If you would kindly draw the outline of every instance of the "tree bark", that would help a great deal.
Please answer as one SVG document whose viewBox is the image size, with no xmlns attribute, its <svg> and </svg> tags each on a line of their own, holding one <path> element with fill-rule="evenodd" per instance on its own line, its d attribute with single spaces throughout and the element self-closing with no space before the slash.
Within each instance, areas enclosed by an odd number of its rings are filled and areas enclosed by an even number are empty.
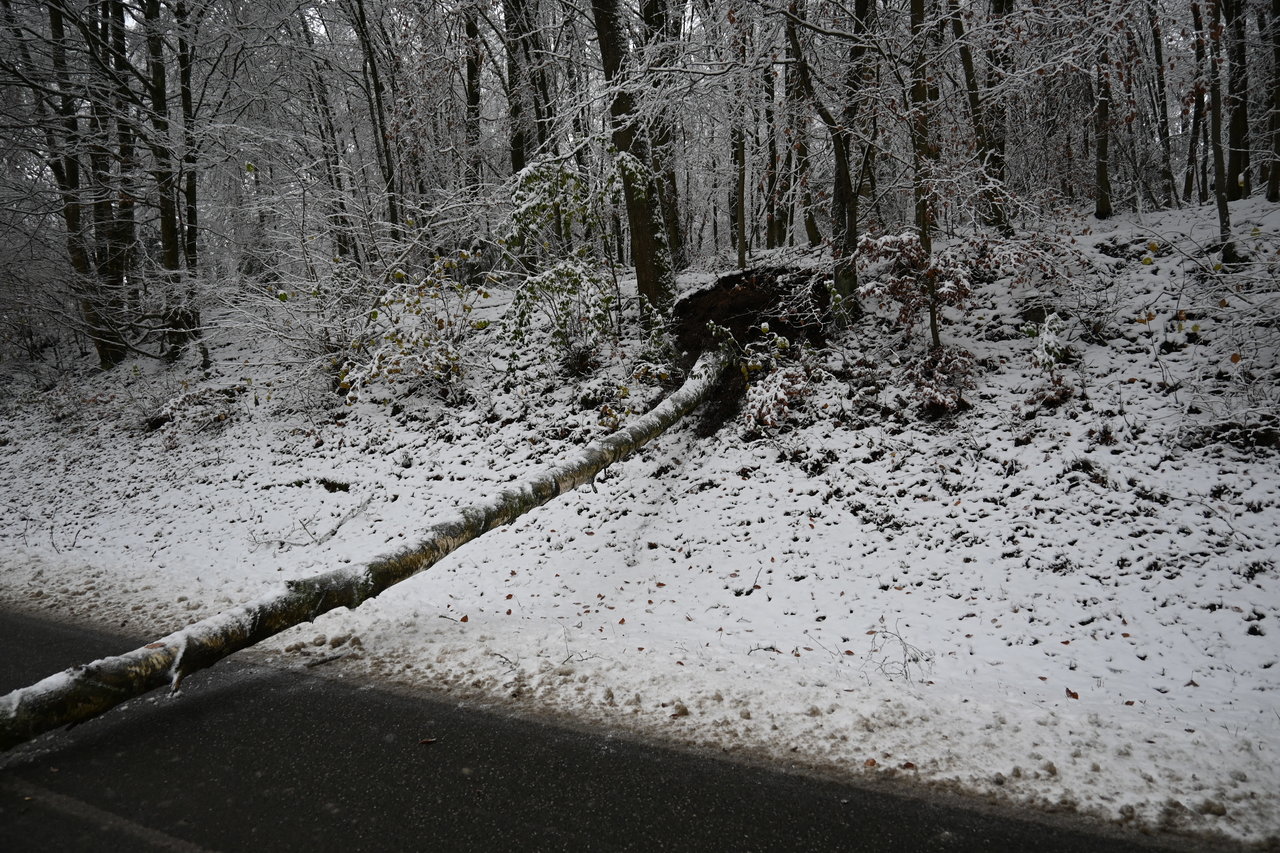
<svg viewBox="0 0 1280 853">
<path fill-rule="evenodd" d="M 465 153 L 464 184 L 470 190 L 477 190 L 482 180 L 482 161 L 479 150 L 481 135 L 481 75 L 483 58 L 477 11 L 473 4 L 464 8 L 465 90 L 464 135 L 467 148 Z"/>
<path fill-rule="evenodd" d="M 1199 140 L 1203 133 L 1206 66 L 1205 45 L 1205 36 L 1201 11 L 1198 3 L 1193 1 L 1190 5 L 1193 18 L 1194 36 L 1193 42 L 1196 67 L 1196 76 L 1192 94 L 1193 99 L 1191 131 L 1189 135 L 1187 162 L 1183 190 L 1183 200 L 1190 202 L 1197 171 L 1197 165 L 1200 158 L 1197 154 Z M 1201 180 L 1198 201 L 1203 204 L 1207 200 L 1205 183 Z"/>
<path fill-rule="evenodd" d="M 1112 93 L 1110 82 L 1110 59 L 1105 47 L 1101 52 L 1097 66 L 1095 101 L 1095 217 L 1101 220 L 1109 218 L 1113 213 L 1109 163 L 1109 157 L 1111 122 L 1110 112 Z"/>
<path fill-rule="evenodd" d="M 1003 191 L 1003 152 L 996 151 L 988 121 L 988 111 L 983 105 L 975 62 L 965 32 L 960 8 L 956 0 L 949 0 L 948 12 L 957 46 L 964 80 L 968 110 L 983 174 L 980 192 L 980 209 L 984 222 L 1002 232 L 1007 231 L 1007 220 L 1001 195 Z"/>
<path fill-rule="evenodd" d="M 195 130 L 196 115 L 192 75 L 195 58 L 195 30 L 191 25 L 189 12 L 185 3 L 180 0 L 174 5 L 174 14 L 178 32 L 177 43 L 177 57 L 179 72 L 180 100 L 183 125 L 183 156 L 182 161 L 183 183 L 183 253 L 187 276 L 194 276 L 198 268 L 198 184 L 197 180 L 198 158 Z"/>
<path fill-rule="evenodd" d="M 925 0 L 910 0 L 910 24 L 912 40 L 916 47 L 911 64 L 911 82 L 909 96 L 912 109 L 911 122 L 912 155 L 914 171 L 913 192 L 915 208 L 915 220 L 922 251 L 926 259 L 932 254 L 932 241 L 931 166 L 934 155 L 930 139 L 929 114 L 929 96 L 925 50 Z M 939 309 L 936 276 L 928 275 L 926 281 L 931 346 L 935 350 L 940 349 Z"/>
<path fill-rule="evenodd" d="M 674 270 L 660 207 L 657 183 L 653 176 L 649 147 L 639 127 L 635 101 L 626 67 L 630 54 L 618 0 L 591 0 L 605 80 L 613 89 L 610 111 L 613 144 L 622 158 L 621 175 L 630 236 L 632 261 L 635 267 L 639 295 L 653 307 L 665 308 L 674 289 Z"/>
<path fill-rule="evenodd" d="M 789 10 L 786 32 L 798 85 L 827 129 L 832 145 L 834 164 L 832 203 L 832 248 L 834 259 L 834 288 L 855 314 L 859 310 L 857 300 L 858 281 L 854 255 L 856 251 L 858 223 L 858 198 L 862 184 L 862 170 L 855 176 L 852 161 L 853 139 L 851 129 L 856 110 L 850 102 L 842 112 L 843 120 L 839 120 L 818 96 L 811 69 L 800 42 L 796 22 L 804 22 L 804 7 L 798 2 L 793 2 Z M 856 0 L 853 24 L 853 42 L 850 48 L 849 71 L 846 79 L 851 99 L 853 90 L 862 82 L 865 47 L 862 41 L 866 36 L 870 12 L 869 0 Z"/>
<path fill-rule="evenodd" d="M 49 730 L 82 722 L 130 699 L 167 684 L 175 692 L 184 677 L 274 635 L 339 607 L 352 608 L 430 567 L 466 543 L 592 480 L 596 474 L 655 439 L 704 401 L 718 384 L 725 361 L 720 352 L 705 353 L 695 364 L 683 386 L 636 422 L 592 443 L 568 459 L 516 483 L 490 498 L 459 510 L 458 517 L 432 525 L 418 544 L 359 568 L 345 568 L 290 582 L 258 599 L 209 618 L 124 654 L 73 667 L 0 698 L 0 750 L 7 750 Z"/>
<path fill-rule="evenodd" d="M 1226 188 L 1227 200 L 1232 201 L 1249 196 L 1252 191 L 1248 106 L 1248 75 L 1247 66 L 1246 19 L 1243 0 L 1221 0 L 1220 5 L 1225 21 L 1229 66 L 1226 104 L 1228 115 L 1227 184 Z"/>
<path fill-rule="evenodd" d="M 746 133 L 742 126 L 745 121 L 744 116 L 731 128 L 731 156 L 735 171 L 733 202 L 731 206 L 732 227 L 738 268 L 745 269 L 747 264 L 747 182 Z M 748 108 L 744 106 L 742 112 L 746 112 Z"/>
<path fill-rule="evenodd" d="M 1231 254 L 1231 227 L 1229 207 L 1229 188 L 1222 141 L 1222 118 L 1223 102 L 1220 79 L 1221 50 L 1220 43 L 1221 0 L 1210 0 L 1211 12 L 1209 81 L 1210 111 L 1209 131 L 1213 165 L 1214 193 L 1219 223 L 1219 235 L 1224 258 Z"/>
<path fill-rule="evenodd" d="M 1268 127 L 1271 147 L 1267 178 L 1266 198 L 1270 203 L 1280 202 L 1280 0 L 1272 0 L 1268 23 L 1272 54 L 1272 73 L 1270 107 Z"/>
<path fill-rule="evenodd" d="M 653 167 L 656 174 L 660 205 L 672 262 L 677 270 L 688 266 L 686 239 L 681 223 L 678 185 L 675 164 L 677 157 L 676 124 L 672 117 L 674 111 L 660 110 L 649 122 L 649 134 L 652 140 Z M 643 0 L 640 5 L 641 19 L 646 38 L 654 52 L 652 60 L 661 66 L 670 65 L 675 57 L 675 48 L 681 37 L 681 23 L 679 15 L 674 15 L 669 0 Z M 661 77 L 653 74 L 653 85 L 658 87 Z"/>
<path fill-rule="evenodd" d="M 1159 11 L 1154 0 L 1148 0 L 1147 11 L 1153 46 L 1154 82 L 1154 104 L 1161 149 L 1161 176 L 1167 205 L 1177 207 L 1178 197 L 1173 168 L 1169 113 L 1168 108 L 1168 92 L 1165 71 L 1164 41 L 1163 30 L 1159 18 Z"/>
</svg>

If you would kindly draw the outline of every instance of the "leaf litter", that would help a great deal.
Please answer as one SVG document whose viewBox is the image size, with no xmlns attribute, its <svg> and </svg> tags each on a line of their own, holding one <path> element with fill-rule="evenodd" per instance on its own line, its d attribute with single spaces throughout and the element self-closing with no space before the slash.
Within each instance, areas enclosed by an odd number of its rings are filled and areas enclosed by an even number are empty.
<svg viewBox="0 0 1280 853">
<path fill-rule="evenodd" d="M 767 421 L 734 419 L 706 438 L 684 424 L 582 488 L 483 538 L 378 599 L 275 637 L 253 653 L 283 666 L 323 655 L 329 676 L 369 677 L 847 776 L 902 775 L 1016 803 L 1077 810 L 1122 823 L 1264 843 L 1280 834 L 1280 645 L 1280 464 L 1264 420 L 1234 419 L 1224 400 L 1247 412 L 1276 398 L 1258 342 L 1234 339 L 1232 295 L 1208 298 L 1196 243 L 1213 230 L 1203 210 L 1106 225 L 1082 222 L 1051 239 L 1073 242 L 1081 267 L 1069 288 L 1034 293 L 1000 278 L 977 287 L 970 310 L 950 313 L 943 334 L 981 365 L 965 409 L 938 419 L 920 415 L 895 360 L 901 345 L 892 305 L 880 306 L 789 378 Z M 657 380 L 636 379 L 646 342 L 620 340 L 592 376 L 571 384 L 526 353 L 507 352 L 476 374 L 470 405 L 445 404 L 426 393 L 329 407 L 324 384 L 273 366 L 265 343 L 231 324 L 210 333 L 213 375 L 152 367 L 83 374 L 48 391 L 11 385 L 0 430 L 0 469 L 10 521 L 0 529 L 0 601 L 140 632 L 165 632 L 253 597 L 282 580 L 371 559 L 414 540 L 414 531 L 643 410 L 666 393 Z M 1255 252 L 1275 262 L 1280 216 L 1260 203 L 1235 212 L 1254 227 Z M 168 422 L 146 429 L 154 399 L 179 400 L 205 388 L 218 407 L 168 406 Z M 1028 335 L 1035 326 L 1069 342 L 1075 357 L 1046 371 L 1045 342 Z M 1124 247 L 1156 240 L 1179 251 L 1149 265 Z"/>
</svg>

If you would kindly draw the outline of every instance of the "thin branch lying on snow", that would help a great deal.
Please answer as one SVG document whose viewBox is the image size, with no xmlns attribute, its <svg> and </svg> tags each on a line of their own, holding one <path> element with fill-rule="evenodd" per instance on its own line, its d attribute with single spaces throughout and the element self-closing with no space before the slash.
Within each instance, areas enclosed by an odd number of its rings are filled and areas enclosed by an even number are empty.
<svg viewBox="0 0 1280 853">
<path fill-rule="evenodd" d="M 433 524 L 418 544 L 362 567 L 344 568 L 289 582 L 253 601 L 203 620 L 130 652 L 66 670 L 0 698 L 0 750 L 7 750 L 44 732 L 90 719 L 125 701 L 168 684 L 175 692 L 184 677 L 272 636 L 338 607 L 352 608 L 428 568 L 469 541 L 593 480 L 596 474 L 653 440 L 702 403 L 718 384 L 725 358 L 717 352 L 702 355 L 681 387 L 643 417 L 584 448 L 568 459 L 515 483 L 490 498 L 460 509 L 456 518 Z"/>
<path fill-rule="evenodd" d="M 882 627 L 873 635 L 868 661 L 873 664 L 880 673 L 891 680 L 900 679 L 907 681 L 925 681 L 933 660 L 933 655 L 906 641 L 898 631 Z M 913 675 L 913 670 L 918 670 L 918 675 Z"/>
<path fill-rule="evenodd" d="M 358 506 L 353 508 L 340 519 L 334 527 L 325 534 L 315 540 L 315 545 L 322 545 L 335 536 L 342 526 L 366 509 L 372 500 L 372 495 L 370 495 Z"/>
<path fill-rule="evenodd" d="M 351 651 L 343 651 L 337 653 L 331 654 L 321 658 L 304 662 L 304 667 L 310 668 L 314 668 L 324 664 L 336 661 L 349 655 Z"/>
</svg>

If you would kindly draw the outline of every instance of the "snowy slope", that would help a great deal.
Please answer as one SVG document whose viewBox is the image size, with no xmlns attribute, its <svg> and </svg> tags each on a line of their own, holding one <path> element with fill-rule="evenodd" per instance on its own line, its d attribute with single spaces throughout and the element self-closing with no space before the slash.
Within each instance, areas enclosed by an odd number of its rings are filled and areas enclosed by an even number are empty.
<svg viewBox="0 0 1280 853">
<path fill-rule="evenodd" d="M 1018 802 L 1070 808 L 1126 823 L 1261 842 L 1280 836 L 1280 574 L 1280 458 L 1265 428 L 1276 412 L 1275 281 L 1280 219 L 1272 206 L 1244 203 L 1232 212 L 1258 263 L 1249 273 L 1216 272 L 1198 249 L 1215 231 L 1203 209 L 1105 226 L 1083 221 L 1039 238 L 1062 280 L 995 278 L 943 328 L 946 342 L 971 349 L 979 366 L 968 410 L 940 419 L 921 416 L 897 362 L 906 350 L 887 304 L 791 373 L 774 423 L 732 421 L 708 439 L 683 425 L 595 482 L 482 539 L 377 600 L 279 636 L 260 651 L 285 666 L 340 655 L 323 668 L 336 674 L 362 674 L 847 775 L 898 775 Z M 665 393 L 651 375 L 636 376 L 643 343 L 619 340 L 595 374 L 568 384 L 530 354 L 477 349 L 468 406 L 448 406 L 425 392 L 344 406 L 316 379 L 270 364 L 262 345 L 231 323 L 209 335 L 216 366 L 207 378 L 193 364 L 164 373 L 152 364 L 83 376 L 43 392 L 12 384 L 0 429 L 0 474 L 8 522 L 0 532 L 0 601 L 160 633 L 247 599 L 282 580 L 381 555 L 407 542 L 437 516 L 601 433 Z M 1054 330 L 1076 356 L 1050 373 L 1031 357 Z M 173 420 L 149 432 L 143 423 L 166 405 Z"/>
</svg>

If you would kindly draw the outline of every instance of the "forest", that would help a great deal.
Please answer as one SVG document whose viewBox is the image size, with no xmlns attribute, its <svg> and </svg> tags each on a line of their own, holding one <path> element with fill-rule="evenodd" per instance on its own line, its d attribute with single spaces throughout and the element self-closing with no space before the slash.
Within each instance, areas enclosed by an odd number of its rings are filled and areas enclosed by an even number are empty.
<svg viewBox="0 0 1280 853">
<path fill-rule="evenodd" d="M 1091 816 L 1131 829 L 1266 846 L 1280 838 L 1280 669 L 1274 643 L 1280 592 L 1280 0 L 254 0 L 0 0 L 0 554 L 0 603 L 161 638 L 134 652 L 0 698 L 0 750 L 55 725 L 28 726 L 77 677 L 117 696 L 169 684 L 237 649 L 273 665 L 377 680 L 836 775 L 903 782 Z"/>
<path fill-rule="evenodd" d="M 587 358 L 625 320 L 619 270 L 634 268 L 636 296 L 658 313 L 667 309 L 682 271 L 742 268 L 770 250 L 808 250 L 827 264 L 832 288 L 853 310 L 862 298 L 857 258 L 893 256 L 911 272 L 891 289 L 928 315 L 932 349 L 940 346 L 937 311 L 963 300 L 963 288 L 938 285 L 950 267 L 996 271 L 1031 264 L 1008 243 L 1072 208 L 1097 216 L 1214 204 L 1220 232 L 1212 248 L 1234 258 L 1229 202 L 1258 195 L 1279 201 L 1280 9 L 1258 2 L 905 2 L 701 4 L 646 0 L 637 8 L 605 0 L 586 6 L 544 0 L 484 2 L 6 2 L 3 6 L 4 206 L 0 341 L 9 357 L 63 364 L 91 348 L 104 369 L 135 356 L 173 359 L 199 336 L 210 307 L 230 305 L 354 392 L 390 370 L 449 384 L 464 370 L 470 307 L 496 287 L 517 291 L 515 323 L 549 323 L 566 360 Z M 914 249 L 863 242 L 900 234 Z"/>
</svg>

